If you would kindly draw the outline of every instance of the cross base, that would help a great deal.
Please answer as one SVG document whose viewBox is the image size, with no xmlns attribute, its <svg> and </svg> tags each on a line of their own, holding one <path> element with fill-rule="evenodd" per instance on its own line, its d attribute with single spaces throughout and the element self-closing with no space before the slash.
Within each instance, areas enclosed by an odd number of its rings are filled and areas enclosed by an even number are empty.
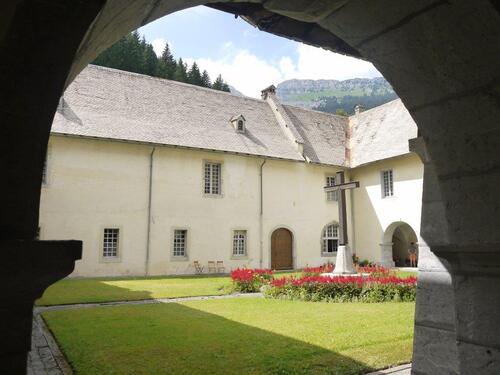
<svg viewBox="0 0 500 375">
<path fill-rule="evenodd" d="M 337 250 L 337 254 L 335 268 L 332 273 L 333 275 L 356 274 L 357 272 L 354 267 L 352 258 L 352 254 L 350 249 L 348 245 L 340 245 Z"/>
</svg>

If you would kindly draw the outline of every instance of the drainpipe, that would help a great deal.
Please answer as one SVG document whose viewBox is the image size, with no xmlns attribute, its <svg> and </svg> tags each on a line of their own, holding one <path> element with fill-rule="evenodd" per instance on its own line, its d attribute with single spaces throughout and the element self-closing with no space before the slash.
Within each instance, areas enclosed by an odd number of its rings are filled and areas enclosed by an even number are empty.
<svg viewBox="0 0 500 375">
<path fill-rule="evenodd" d="M 260 240 L 259 257 L 259 268 L 263 269 L 263 168 L 266 162 L 266 160 L 265 160 L 261 163 L 260 168 L 260 201 L 259 222 L 259 236 Z"/>
<path fill-rule="evenodd" d="M 352 246 L 351 249 L 353 254 L 356 254 L 356 241 L 355 220 L 354 216 L 355 210 L 355 199 L 354 197 L 355 193 L 355 189 L 351 189 L 349 190 L 350 202 L 350 223 L 352 230 L 351 242 Z M 352 181 L 353 179 L 350 173 L 350 177 L 349 180 Z"/>
<path fill-rule="evenodd" d="M 152 193 L 153 171 L 153 159 L 156 148 L 153 147 L 150 155 L 149 170 L 149 174 L 148 197 L 148 203 L 147 226 L 147 233 L 146 246 L 145 269 L 145 276 L 148 276 L 149 272 L 150 245 L 150 238 L 151 226 L 152 216 L 151 212 L 152 198 Z"/>
</svg>

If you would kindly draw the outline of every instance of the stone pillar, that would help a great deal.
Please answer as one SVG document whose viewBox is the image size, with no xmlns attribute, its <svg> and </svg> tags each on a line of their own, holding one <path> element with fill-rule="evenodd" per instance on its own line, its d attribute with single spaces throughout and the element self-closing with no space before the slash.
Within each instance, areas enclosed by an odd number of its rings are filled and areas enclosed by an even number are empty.
<svg viewBox="0 0 500 375">
<path fill-rule="evenodd" d="M 459 373 L 464 374 L 496 375 L 500 373 L 500 257 L 497 249 L 488 249 L 486 245 L 483 249 L 474 248 L 464 249 L 457 248 L 437 249 L 438 253 L 450 263 L 452 271 L 452 282 L 455 304 L 455 326 Z"/>
<path fill-rule="evenodd" d="M 384 267 L 390 268 L 395 267 L 395 262 L 394 264 L 392 250 L 393 243 L 392 242 L 390 243 L 384 243 L 380 244 L 381 252 L 380 265 Z"/>
<path fill-rule="evenodd" d="M 451 277 L 450 273 L 451 267 L 447 261 L 436 256 L 427 245 L 424 240 L 420 238 L 419 249 L 418 268 L 417 299 L 415 315 L 414 342 L 412 373 L 417 375 L 424 374 L 443 375 L 459 373 L 458 356 L 456 341 L 455 314 L 455 303 Z M 434 231 L 442 240 L 446 240 L 445 222 L 438 226 L 430 220 L 424 220 L 426 216 L 443 210 L 440 192 L 436 183 L 436 176 L 433 165 L 426 151 L 424 142 L 422 138 L 410 140 L 410 149 L 419 155 L 424 165 L 423 209 L 421 232 L 427 232 Z"/>
<path fill-rule="evenodd" d="M 42 241 L 9 240 L 0 242 L 0 253 L 2 257 L 2 268 L 0 274 L 0 282 L 3 287 L 3 295 L 0 301 L 0 335 L 2 342 L 0 353 L 1 374 L 25 374 L 27 354 L 31 346 L 32 312 L 34 301 L 41 296 L 47 286 L 68 275 L 73 271 L 75 259 L 80 259 L 82 246 L 81 241 Z"/>
<path fill-rule="evenodd" d="M 0 282 L 3 294 L 0 304 L 0 352 L 1 374 L 25 374 L 27 354 L 30 349 L 33 303 L 49 285 L 73 272 L 74 261 L 80 258 L 82 245 L 80 241 L 36 241 L 42 172 L 52 120 L 69 71 L 80 43 L 104 3 L 103 0 L 55 0 L 51 1 L 12 1 L 8 13 L 0 13 L 0 88 L 0 168 L 2 175 L 0 202 Z"/>
</svg>

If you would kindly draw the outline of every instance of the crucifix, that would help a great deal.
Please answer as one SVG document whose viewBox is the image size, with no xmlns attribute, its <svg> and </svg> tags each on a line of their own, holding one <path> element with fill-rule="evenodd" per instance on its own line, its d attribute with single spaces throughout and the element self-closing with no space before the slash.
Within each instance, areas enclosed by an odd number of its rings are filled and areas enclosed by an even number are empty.
<svg viewBox="0 0 500 375">
<path fill-rule="evenodd" d="M 335 268 L 333 272 L 335 274 L 351 274 L 356 273 L 353 264 L 352 255 L 348 245 L 347 223 L 345 190 L 359 188 L 359 181 L 349 182 L 345 183 L 344 171 L 336 172 L 335 182 L 334 185 L 326 186 L 324 188 L 325 192 L 331 192 L 336 191 L 337 193 L 339 223 L 338 244 L 337 254 Z"/>
</svg>

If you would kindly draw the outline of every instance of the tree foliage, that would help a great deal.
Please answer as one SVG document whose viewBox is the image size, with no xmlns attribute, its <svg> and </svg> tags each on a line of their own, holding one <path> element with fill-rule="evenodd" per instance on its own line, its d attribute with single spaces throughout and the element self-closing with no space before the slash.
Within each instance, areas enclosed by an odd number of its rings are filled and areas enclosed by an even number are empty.
<svg viewBox="0 0 500 375">
<path fill-rule="evenodd" d="M 223 79 L 220 74 L 213 84 L 207 71 L 205 70 L 201 73 L 199 67 L 195 61 L 190 67 L 180 57 L 177 61 L 171 52 L 170 47 L 167 42 L 160 57 L 157 56 L 151 43 L 148 43 L 145 38 L 140 36 L 139 32 L 135 31 L 122 38 L 98 56 L 92 63 L 98 65 L 146 75 L 168 79 L 223 91 L 230 91 L 228 85 Z"/>
<path fill-rule="evenodd" d="M 370 109 L 388 102 L 397 98 L 397 95 L 393 92 L 389 93 L 385 93 L 380 95 L 366 95 L 360 96 L 346 95 L 342 97 L 322 97 L 319 105 L 312 109 L 314 109 L 325 112 L 334 113 L 341 115 L 350 115 L 354 113 L 354 107 L 358 104 L 364 105 L 365 109 Z"/>
<path fill-rule="evenodd" d="M 230 90 L 229 85 L 225 82 L 220 74 L 219 74 L 212 86 L 213 89 L 223 91 L 230 92 Z"/>
</svg>

